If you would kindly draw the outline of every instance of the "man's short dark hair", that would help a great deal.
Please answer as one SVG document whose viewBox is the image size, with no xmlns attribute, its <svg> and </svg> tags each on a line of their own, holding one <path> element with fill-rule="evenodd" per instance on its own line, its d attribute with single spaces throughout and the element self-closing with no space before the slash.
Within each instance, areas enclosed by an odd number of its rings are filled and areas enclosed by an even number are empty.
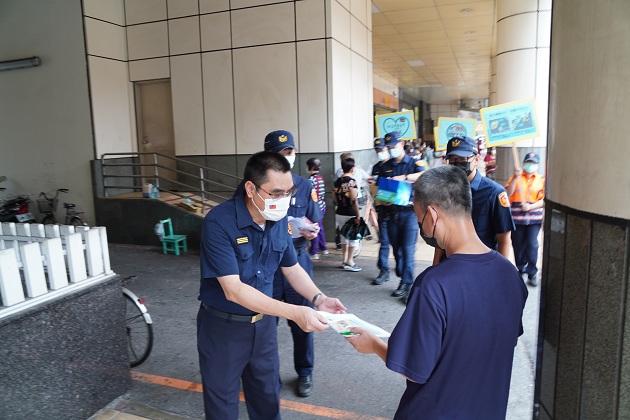
<svg viewBox="0 0 630 420">
<path fill-rule="evenodd" d="M 465 173 L 459 168 L 452 165 L 443 165 L 428 170 L 423 173 L 414 184 L 414 199 L 424 211 L 430 205 L 435 205 L 450 215 L 457 216 L 464 214 L 470 216 L 472 208 L 472 197 L 470 185 Z"/>
<path fill-rule="evenodd" d="M 264 151 L 252 155 L 248 160 L 244 172 L 244 182 L 250 181 L 257 186 L 260 186 L 268 181 L 268 171 L 271 170 L 283 173 L 286 173 L 292 171 L 290 165 L 287 159 L 282 155 L 276 152 Z"/>
<path fill-rule="evenodd" d="M 344 173 L 348 173 L 351 169 L 355 167 L 355 160 L 351 158 L 348 158 L 343 160 L 341 166 Z"/>
</svg>

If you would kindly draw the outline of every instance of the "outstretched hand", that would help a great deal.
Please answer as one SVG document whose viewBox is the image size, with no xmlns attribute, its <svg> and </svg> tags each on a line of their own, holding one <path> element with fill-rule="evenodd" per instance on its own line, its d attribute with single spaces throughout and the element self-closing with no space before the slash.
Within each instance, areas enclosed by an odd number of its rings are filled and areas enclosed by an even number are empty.
<svg viewBox="0 0 630 420">
<path fill-rule="evenodd" d="M 296 313 L 291 318 L 303 331 L 310 332 L 323 331 L 329 327 L 327 320 L 315 310 L 307 306 L 296 305 L 294 309 Z"/>
<path fill-rule="evenodd" d="M 319 304 L 318 305 L 317 309 L 322 311 L 331 313 L 336 314 L 341 314 L 346 313 L 346 307 L 338 300 L 340 299 L 334 298 L 326 297 L 324 301 Z"/>
<path fill-rule="evenodd" d="M 357 327 L 351 327 L 350 329 L 355 335 L 346 336 L 346 338 L 350 343 L 359 353 L 366 354 L 372 354 L 376 353 L 375 344 L 380 339 L 370 332 L 361 328 Z"/>
</svg>

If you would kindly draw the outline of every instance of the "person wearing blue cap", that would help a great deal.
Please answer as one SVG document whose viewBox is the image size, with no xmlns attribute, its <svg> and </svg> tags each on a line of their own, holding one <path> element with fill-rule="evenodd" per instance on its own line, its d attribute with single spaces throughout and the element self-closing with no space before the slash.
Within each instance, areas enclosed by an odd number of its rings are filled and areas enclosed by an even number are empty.
<svg viewBox="0 0 630 420">
<path fill-rule="evenodd" d="M 389 280 L 390 276 L 389 271 L 390 269 L 388 260 L 389 256 L 390 244 L 387 229 L 387 224 L 389 217 L 386 213 L 384 206 L 381 204 L 374 206 L 377 213 L 377 218 L 379 238 L 379 254 L 377 264 L 379 270 L 379 274 L 373 282 L 374 285 L 380 285 Z M 389 152 L 386 146 L 384 138 L 376 138 L 373 145 L 378 159 L 377 163 L 373 165 L 371 172 L 372 182 L 376 182 L 379 174 L 383 166 L 390 158 Z"/>
<path fill-rule="evenodd" d="M 312 393 L 313 387 L 312 373 L 314 368 L 314 348 L 313 333 L 303 331 L 293 320 L 288 320 L 294 344 L 294 367 L 298 375 L 298 379 L 296 383 L 296 394 L 301 397 L 307 397 Z M 292 174 L 295 191 L 289 201 L 288 216 L 296 218 L 308 218 L 318 229 L 318 222 L 323 216 L 317 201 L 317 194 L 310 180 L 293 173 Z M 292 169 L 296 160 L 294 136 L 287 130 L 276 130 L 267 134 L 264 140 L 264 150 L 278 153 L 286 158 Z M 280 269 L 275 272 L 273 287 L 273 297 L 286 303 L 313 307 L 310 302 L 293 289 Z M 313 264 L 307 251 L 309 242 L 317 236 L 317 229 L 311 230 L 300 231 L 300 236 L 294 237 L 292 242 L 296 251 L 299 265 L 313 278 Z M 235 195 L 242 194 L 243 182 L 237 188 Z"/>
<path fill-rule="evenodd" d="M 447 144 L 446 159 L 449 164 L 457 167 L 464 171 L 471 186 L 473 204 L 472 209 L 472 218 L 475 229 L 479 237 L 486 246 L 497 251 L 508 259 L 511 253 L 511 233 L 515 228 L 510 208 L 509 198 L 505 189 L 494 181 L 481 175 L 477 168 L 479 160 L 479 155 L 476 141 L 469 137 L 463 136 L 450 138 Z M 441 262 L 445 256 L 444 250 L 436 247 L 433 263 L 435 265 Z M 428 243 L 433 238 L 423 238 Z"/>
<path fill-rule="evenodd" d="M 320 331 L 328 328 L 327 320 L 310 306 L 274 300 L 274 274 L 281 270 L 288 282 L 319 310 L 342 314 L 346 310 L 339 300 L 326 297 L 299 264 L 288 227 L 287 213 L 296 189 L 288 161 L 278 153 L 265 151 L 252 155 L 246 164 L 240 193 L 216 207 L 205 216 L 201 233 L 200 256 L 201 277 L 199 299 L 201 303 L 197 316 L 197 343 L 206 419 L 237 419 L 239 415 L 239 392 L 242 386 L 250 419 L 280 419 L 280 380 L 277 332 L 277 317 L 292 319 L 303 331 Z"/>
<path fill-rule="evenodd" d="M 537 173 L 540 157 L 536 152 L 528 152 L 524 158 L 522 168 L 516 168 L 513 175 L 505 185 L 510 198 L 512 213 L 516 227 L 513 236 L 513 245 L 515 257 L 515 262 L 521 276 L 527 275 L 527 283 L 534 287 L 538 285 L 538 271 L 537 267 L 538 253 L 538 235 L 542 226 L 545 182 L 544 177 Z"/>
<path fill-rule="evenodd" d="M 311 395 L 313 388 L 313 381 L 312 374 L 314 367 L 314 338 L 312 332 L 305 332 L 293 320 L 288 320 L 292 335 L 294 346 L 294 367 L 298 376 L 296 387 L 296 394 L 301 397 L 307 397 Z M 288 215 L 295 218 L 305 217 L 316 225 L 323 216 L 316 198 L 317 194 L 311 182 L 305 178 L 293 173 L 292 178 L 297 190 L 291 199 Z M 284 156 L 293 168 L 295 160 L 295 144 L 293 135 L 287 130 L 277 130 L 269 133 L 265 138 L 264 145 L 264 150 L 277 152 Z M 312 306 L 310 302 L 294 290 L 280 269 L 274 277 L 274 290 L 273 297 L 284 302 L 299 305 Z M 306 230 L 297 237 L 293 238 L 293 242 L 298 258 L 299 265 L 313 278 L 313 264 L 307 251 L 310 240 L 314 239 L 318 233 Z"/>
<path fill-rule="evenodd" d="M 396 273 L 401 279 L 397 289 L 393 292 L 392 296 L 405 298 L 408 294 L 414 279 L 415 261 L 414 257 L 418 232 L 418 221 L 413 209 L 413 194 L 406 205 L 397 205 L 389 203 L 376 203 L 383 206 L 383 216 L 388 218 L 387 225 L 387 232 L 393 251 L 396 264 Z M 383 165 L 379 174 L 379 178 L 390 178 L 400 181 L 406 180 L 412 182 L 419 178 L 423 169 L 420 163 L 409 156 L 404 151 L 404 145 L 399 132 L 388 132 L 384 138 L 390 157 Z M 385 277 L 381 282 L 374 282 L 374 284 L 381 284 L 389 278 Z"/>
</svg>

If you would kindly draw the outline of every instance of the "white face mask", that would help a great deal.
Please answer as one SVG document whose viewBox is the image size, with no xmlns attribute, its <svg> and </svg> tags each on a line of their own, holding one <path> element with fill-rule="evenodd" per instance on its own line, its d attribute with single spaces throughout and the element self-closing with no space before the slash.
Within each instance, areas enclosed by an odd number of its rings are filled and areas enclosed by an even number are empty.
<svg viewBox="0 0 630 420">
<path fill-rule="evenodd" d="M 288 156 L 284 156 L 287 160 L 289 163 L 291 168 L 293 168 L 296 158 L 296 156 L 294 155 L 290 155 Z"/>
<path fill-rule="evenodd" d="M 537 172 L 538 168 L 538 164 L 532 163 L 526 163 L 523 165 L 523 169 L 526 173 L 531 174 Z"/>
<path fill-rule="evenodd" d="M 257 191 L 256 192 L 261 199 L 263 199 L 265 206 L 264 210 L 259 209 L 252 197 L 252 201 L 257 210 L 260 212 L 264 219 L 271 221 L 276 221 L 280 220 L 286 216 L 290 205 L 291 196 L 281 198 L 273 199 L 269 198 L 264 200 Z"/>
<path fill-rule="evenodd" d="M 387 151 L 377 152 L 377 156 L 379 160 L 379 161 L 383 161 L 389 158 L 390 154 Z"/>
<path fill-rule="evenodd" d="M 391 158 L 394 159 L 398 158 L 401 154 L 402 152 L 400 148 L 392 148 L 394 149 L 389 149 L 389 153 Z"/>
</svg>

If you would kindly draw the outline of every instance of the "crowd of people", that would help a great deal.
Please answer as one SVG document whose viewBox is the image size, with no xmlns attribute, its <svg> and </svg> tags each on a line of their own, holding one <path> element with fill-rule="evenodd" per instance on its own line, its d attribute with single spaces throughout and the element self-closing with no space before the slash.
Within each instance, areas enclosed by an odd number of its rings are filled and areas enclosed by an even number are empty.
<svg viewBox="0 0 630 420">
<path fill-rule="evenodd" d="M 387 344 L 366 330 L 354 329 L 348 340 L 360 353 L 376 353 L 390 369 L 407 377 L 407 389 L 401 399 L 396 418 L 459 418 L 463 412 L 477 418 L 503 418 L 506 412 L 514 348 L 522 330 L 521 316 L 528 293 L 524 277 L 530 286 L 538 285 L 538 236 L 543 218 L 544 178 L 537 173 L 540 157 L 530 152 L 504 187 L 490 179 L 487 156 L 480 156 L 478 142 L 468 137 L 451 137 L 445 151 L 435 151 L 430 142 L 405 142 L 396 131 L 374 140 L 375 163 L 368 172 L 358 167 L 353 153 L 343 153 L 331 187 L 337 227 L 364 224 L 365 205 L 373 198 L 379 239 L 378 275 L 371 283 L 381 286 L 395 274 L 400 282 L 392 294 L 407 305 Z M 297 375 L 296 394 L 304 398 L 312 394 L 314 361 L 313 333 L 329 327 L 321 312 L 344 313 L 345 307 L 339 300 L 325 295 L 313 282 L 313 261 L 329 253 L 322 221 L 326 210 L 326 183 L 318 157 L 307 159 L 308 179 L 292 173 L 296 149 L 292 133 L 280 129 L 265 136 L 263 151 L 253 155 L 247 162 L 242 182 L 232 199 L 216 207 L 205 218 L 202 232 L 200 306 L 198 314 L 198 347 L 206 418 L 236 419 L 241 381 L 250 418 L 279 419 L 279 368 L 276 329 L 279 317 L 288 319 L 294 344 L 294 365 Z M 363 270 L 353 258 L 360 237 L 341 234 L 347 230 L 338 229 L 341 257 L 340 268 L 349 273 Z M 370 194 L 369 185 L 378 186 L 381 178 L 412 186 L 409 195 L 394 201 Z M 415 254 L 418 236 L 435 249 L 433 265 L 415 277 Z M 390 248 L 394 258 L 394 272 L 390 273 Z M 485 161 L 486 177 L 478 169 Z M 513 251 L 515 266 L 509 261 Z"/>
</svg>

